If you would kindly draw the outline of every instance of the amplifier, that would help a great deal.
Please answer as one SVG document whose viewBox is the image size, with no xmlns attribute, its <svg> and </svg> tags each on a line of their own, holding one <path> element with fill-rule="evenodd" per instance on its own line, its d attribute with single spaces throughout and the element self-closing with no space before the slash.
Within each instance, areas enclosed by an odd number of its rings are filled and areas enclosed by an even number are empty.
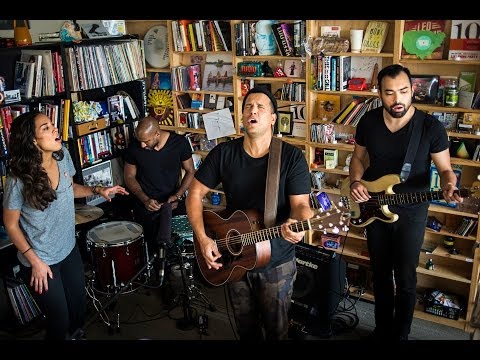
<svg viewBox="0 0 480 360">
<path fill-rule="evenodd" d="M 302 243 L 296 245 L 297 278 L 294 284 L 292 299 L 292 305 L 290 311 L 290 320 L 304 325 L 308 329 L 329 327 L 330 321 L 339 303 L 343 297 L 345 289 L 346 263 L 337 253 L 320 247 Z"/>
</svg>

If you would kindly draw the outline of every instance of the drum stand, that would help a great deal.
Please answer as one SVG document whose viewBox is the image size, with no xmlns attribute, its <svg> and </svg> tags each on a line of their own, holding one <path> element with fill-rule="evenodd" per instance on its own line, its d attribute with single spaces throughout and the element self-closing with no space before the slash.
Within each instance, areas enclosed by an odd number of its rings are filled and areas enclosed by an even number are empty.
<svg viewBox="0 0 480 360">
<path fill-rule="evenodd" d="M 150 271 L 155 260 L 157 256 L 155 253 L 138 272 L 128 281 L 118 289 L 118 291 L 112 294 L 104 294 L 108 297 L 112 296 L 107 302 L 107 303 L 99 308 L 96 303 L 97 302 L 102 305 L 100 301 L 96 298 L 95 293 L 97 291 L 91 284 L 86 286 L 87 288 L 87 295 L 93 299 L 94 306 L 97 312 L 85 324 L 82 328 L 79 328 L 71 335 L 70 340 L 76 340 L 80 339 L 84 336 L 86 327 L 87 328 L 100 317 L 105 324 L 109 327 L 109 332 L 114 330 L 113 325 L 110 321 L 106 311 L 111 305 L 115 301 L 123 294 L 131 291 L 126 291 L 138 277 L 140 277 L 145 270 Z M 120 332 L 120 314 L 117 312 L 116 331 Z"/>
<path fill-rule="evenodd" d="M 179 330 L 192 330 L 199 322 L 194 318 L 194 314 L 196 314 L 196 310 L 192 306 L 192 300 L 199 299 L 205 303 L 209 308 L 210 311 L 216 311 L 216 307 L 210 301 L 195 284 L 192 266 L 189 262 L 185 262 L 181 247 L 179 245 L 175 245 L 179 262 L 183 287 L 183 293 L 179 294 L 179 298 L 181 298 L 184 316 L 182 319 L 178 319 L 176 325 Z"/>
</svg>

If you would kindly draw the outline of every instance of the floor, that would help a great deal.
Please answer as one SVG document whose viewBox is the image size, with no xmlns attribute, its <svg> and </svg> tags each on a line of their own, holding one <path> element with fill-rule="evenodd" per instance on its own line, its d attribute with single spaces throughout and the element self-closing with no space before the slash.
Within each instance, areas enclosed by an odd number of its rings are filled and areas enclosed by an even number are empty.
<svg viewBox="0 0 480 360">
<path fill-rule="evenodd" d="M 177 261 L 171 261 L 161 287 L 160 280 L 151 272 L 151 276 L 138 278 L 132 285 L 125 288 L 126 292 L 109 294 L 92 287 L 92 282 L 88 280 L 88 319 L 83 331 L 88 343 L 109 342 L 113 341 L 122 342 L 145 340 L 160 340 L 163 347 L 166 343 L 175 343 L 183 350 L 183 346 L 179 340 L 221 342 L 238 339 L 234 329 L 232 311 L 226 296 L 225 286 L 214 287 L 204 282 L 194 266 L 193 255 L 186 251 L 180 259 L 185 262 L 183 268 Z M 314 342 L 321 341 L 362 340 L 374 329 L 373 308 L 372 303 L 351 297 L 343 300 L 339 305 L 332 321 L 333 334 L 330 336 L 317 329 L 312 330 L 305 327 L 305 318 L 298 314 L 292 315 L 290 338 L 295 341 Z M 469 334 L 457 329 L 415 318 L 409 340 L 469 340 Z M 44 338 L 41 325 L 33 323 L 28 327 L 5 333 L 0 332 L 0 340 L 36 340 Z M 93 279 L 87 268 L 87 279 Z"/>
</svg>

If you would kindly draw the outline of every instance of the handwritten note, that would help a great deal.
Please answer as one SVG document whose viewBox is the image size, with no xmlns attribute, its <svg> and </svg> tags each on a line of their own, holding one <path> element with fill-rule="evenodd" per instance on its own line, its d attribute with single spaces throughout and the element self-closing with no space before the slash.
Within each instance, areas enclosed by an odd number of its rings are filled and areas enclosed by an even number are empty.
<svg viewBox="0 0 480 360">
<path fill-rule="evenodd" d="M 211 112 L 203 115 L 203 119 L 208 140 L 216 139 L 222 137 L 232 135 L 236 133 L 232 117 L 229 108 L 225 108 L 220 110 Z"/>
</svg>

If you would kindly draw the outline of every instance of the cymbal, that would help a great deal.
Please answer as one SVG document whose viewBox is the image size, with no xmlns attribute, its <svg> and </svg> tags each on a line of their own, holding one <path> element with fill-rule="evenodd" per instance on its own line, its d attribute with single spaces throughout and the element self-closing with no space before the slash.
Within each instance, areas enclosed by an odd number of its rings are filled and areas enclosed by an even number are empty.
<svg viewBox="0 0 480 360">
<path fill-rule="evenodd" d="M 97 219 L 104 215 L 104 211 L 100 208 L 95 206 L 89 205 L 79 204 L 75 204 L 75 225 L 78 225 L 86 223 Z"/>
</svg>

